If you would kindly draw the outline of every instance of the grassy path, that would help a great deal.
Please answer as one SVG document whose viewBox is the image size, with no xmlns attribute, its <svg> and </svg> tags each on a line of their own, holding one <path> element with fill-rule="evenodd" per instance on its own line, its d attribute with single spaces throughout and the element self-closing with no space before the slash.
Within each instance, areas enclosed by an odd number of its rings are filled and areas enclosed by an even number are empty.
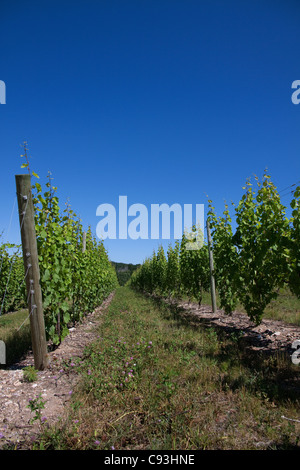
<svg viewBox="0 0 300 470">
<path fill-rule="evenodd" d="M 115 296 L 102 319 L 97 340 L 86 349 L 83 359 L 74 364 L 80 375 L 79 388 L 73 392 L 68 420 L 58 428 L 46 431 L 42 437 L 43 448 L 60 449 L 145 449 L 158 450 L 233 449 L 299 449 L 300 418 L 299 391 L 299 367 L 277 356 L 266 359 L 245 357 L 236 337 L 219 336 L 213 328 L 205 329 L 182 323 L 167 307 L 158 306 L 151 300 L 140 295 L 125 287 L 117 288 Z"/>
</svg>

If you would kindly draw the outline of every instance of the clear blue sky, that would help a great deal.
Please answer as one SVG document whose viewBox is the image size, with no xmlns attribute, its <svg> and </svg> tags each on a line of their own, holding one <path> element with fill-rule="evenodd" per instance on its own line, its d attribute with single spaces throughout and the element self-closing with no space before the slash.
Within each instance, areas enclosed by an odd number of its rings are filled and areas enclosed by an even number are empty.
<svg viewBox="0 0 300 470">
<path fill-rule="evenodd" d="M 221 215 L 224 208 L 224 200 L 238 202 L 243 192 L 242 188 L 247 178 L 255 174 L 261 177 L 266 166 L 279 191 L 300 180 L 300 105 L 291 103 L 292 81 L 300 79 L 299 45 L 300 41 L 300 2 L 289 0 L 234 0 L 86 0 L 34 1 L 0 0 L 0 79 L 6 83 L 6 105 L 0 105 L 1 204 L 0 228 L 11 242 L 19 242 L 19 229 L 16 208 L 9 226 L 15 195 L 15 174 L 20 173 L 22 142 L 27 139 L 32 170 L 40 175 L 40 183 L 45 184 L 48 170 L 52 173 L 62 208 L 68 197 L 73 209 L 81 216 L 84 226 L 90 225 L 95 234 L 99 217 L 95 217 L 97 205 L 104 203 L 118 204 L 119 195 L 128 195 L 128 204 L 141 203 L 149 208 L 154 203 L 204 204 L 207 211 L 207 193 Z M 105 240 L 110 258 L 115 261 L 139 263 L 143 261 L 162 240 Z M 281 202 L 289 204 L 289 196 L 284 197 Z"/>
</svg>

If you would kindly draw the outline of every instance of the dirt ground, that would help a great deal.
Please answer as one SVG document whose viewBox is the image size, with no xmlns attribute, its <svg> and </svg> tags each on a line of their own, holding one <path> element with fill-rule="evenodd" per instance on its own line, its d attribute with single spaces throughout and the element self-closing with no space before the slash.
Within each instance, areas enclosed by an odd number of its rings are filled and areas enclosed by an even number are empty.
<svg viewBox="0 0 300 470">
<path fill-rule="evenodd" d="M 45 405 L 41 415 L 46 418 L 45 425 L 53 425 L 66 416 L 68 402 L 77 379 L 76 373 L 72 371 L 72 367 L 64 368 L 66 364 L 76 357 L 80 357 L 86 345 L 93 341 L 97 335 L 97 326 L 101 321 L 103 313 L 113 298 L 112 293 L 100 307 L 86 317 L 82 323 L 71 329 L 69 334 L 57 349 L 49 353 L 50 363 L 48 370 L 38 372 L 38 378 L 35 382 L 29 383 L 24 380 L 23 371 L 25 366 L 34 365 L 33 354 L 29 353 L 18 363 L 9 368 L 0 369 L 0 449 L 7 448 L 23 449 L 39 435 L 40 427 L 39 422 L 29 423 L 33 415 L 28 406 L 29 400 L 41 394 Z M 255 351 L 264 351 L 270 353 L 279 350 L 291 355 L 293 351 L 292 344 L 295 340 L 300 340 L 300 326 L 288 325 L 282 322 L 266 319 L 258 326 L 254 325 L 245 314 L 234 312 L 232 316 L 226 316 L 222 310 L 213 313 L 210 306 L 200 306 L 185 302 L 180 302 L 176 304 L 181 310 L 181 315 L 187 316 L 191 321 L 195 320 L 200 321 L 208 326 L 215 326 L 224 330 L 242 335 L 248 347 Z"/>
</svg>

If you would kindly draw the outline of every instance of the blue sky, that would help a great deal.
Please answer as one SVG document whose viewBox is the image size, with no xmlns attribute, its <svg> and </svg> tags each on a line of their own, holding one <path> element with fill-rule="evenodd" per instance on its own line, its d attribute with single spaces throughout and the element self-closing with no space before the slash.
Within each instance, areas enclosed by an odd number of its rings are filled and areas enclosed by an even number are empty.
<svg viewBox="0 0 300 470">
<path fill-rule="evenodd" d="M 3 239 L 19 243 L 18 213 L 12 210 L 15 198 L 15 174 L 21 173 L 21 145 L 24 140 L 28 142 L 31 169 L 40 175 L 40 183 L 45 184 L 48 171 L 52 172 L 62 209 L 68 197 L 72 208 L 81 216 L 84 227 L 90 225 L 95 234 L 99 218 L 95 213 L 99 204 L 110 203 L 118 209 L 119 195 L 128 196 L 128 205 L 140 203 L 149 208 L 155 203 L 204 204 L 207 212 L 207 195 L 211 198 L 219 214 L 224 210 L 224 200 L 238 202 L 243 193 L 243 186 L 247 178 L 255 174 L 261 178 L 266 167 L 279 191 L 300 180 L 300 106 L 292 103 L 292 81 L 300 79 L 299 44 L 300 5 L 298 1 L 232 0 L 86 0 L 34 1 L 0 0 L 0 79 L 6 83 L 6 104 L 0 106 L 1 201 L 0 230 L 4 230 Z M 104 241 L 111 260 L 139 264 L 162 242 L 165 247 L 170 242 L 161 240 L 116 240 Z M 289 204 L 289 196 L 283 196 L 282 203 Z"/>
</svg>

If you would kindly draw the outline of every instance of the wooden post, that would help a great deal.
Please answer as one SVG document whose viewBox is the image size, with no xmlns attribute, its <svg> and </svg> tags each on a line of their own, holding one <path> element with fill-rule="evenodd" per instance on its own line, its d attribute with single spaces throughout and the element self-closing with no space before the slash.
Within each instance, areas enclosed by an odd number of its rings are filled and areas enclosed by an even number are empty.
<svg viewBox="0 0 300 470">
<path fill-rule="evenodd" d="M 34 358 L 34 365 L 37 370 L 43 370 L 49 366 L 49 358 L 47 352 L 47 347 L 43 312 L 42 295 L 40 284 L 40 277 L 36 237 L 34 214 L 34 208 L 32 199 L 31 184 L 31 178 L 29 174 L 27 175 L 15 175 L 19 215 L 22 244 L 24 267 L 26 278 L 26 283 L 28 303 L 28 308 L 30 316 L 30 320 L 32 347 Z"/>
<path fill-rule="evenodd" d="M 214 314 L 217 310 L 215 285 L 214 270 L 213 256 L 212 249 L 212 245 L 210 227 L 208 219 L 207 221 L 207 235 L 208 239 L 209 259 L 210 268 L 211 286 L 211 293 L 212 307 Z"/>
<path fill-rule="evenodd" d="M 82 253 L 84 253 L 86 250 L 86 233 L 84 230 L 83 235 L 82 249 Z"/>
</svg>

